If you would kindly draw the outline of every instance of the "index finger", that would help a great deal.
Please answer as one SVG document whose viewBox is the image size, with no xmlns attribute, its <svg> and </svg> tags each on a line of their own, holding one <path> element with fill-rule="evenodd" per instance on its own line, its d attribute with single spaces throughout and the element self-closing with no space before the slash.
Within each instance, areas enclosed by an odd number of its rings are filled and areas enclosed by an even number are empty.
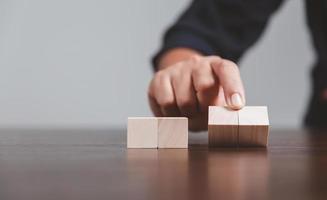
<svg viewBox="0 0 327 200">
<path fill-rule="evenodd" d="M 219 83 L 223 89 L 224 90 L 225 100 L 228 106 L 233 109 L 241 109 L 245 104 L 245 93 L 239 70 L 237 66 L 234 62 L 215 56 L 208 56 L 207 58 L 213 70 L 219 81 Z"/>
</svg>

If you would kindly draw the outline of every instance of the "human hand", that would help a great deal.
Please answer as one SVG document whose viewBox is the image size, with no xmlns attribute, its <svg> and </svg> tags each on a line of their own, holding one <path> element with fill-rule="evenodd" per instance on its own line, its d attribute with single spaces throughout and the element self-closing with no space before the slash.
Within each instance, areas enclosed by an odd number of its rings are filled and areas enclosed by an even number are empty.
<svg viewBox="0 0 327 200">
<path fill-rule="evenodd" d="M 231 61 L 215 56 L 208 56 L 192 55 L 192 56 L 169 66 L 164 67 L 155 74 L 149 86 L 148 94 L 150 106 L 155 116 L 161 117 L 166 116 L 174 117 L 183 116 L 189 118 L 189 129 L 193 131 L 207 130 L 208 108 L 209 105 L 227 106 L 232 109 L 241 109 L 245 104 L 245 94 L 239 70 L 236 64 Z"/>
</svg>

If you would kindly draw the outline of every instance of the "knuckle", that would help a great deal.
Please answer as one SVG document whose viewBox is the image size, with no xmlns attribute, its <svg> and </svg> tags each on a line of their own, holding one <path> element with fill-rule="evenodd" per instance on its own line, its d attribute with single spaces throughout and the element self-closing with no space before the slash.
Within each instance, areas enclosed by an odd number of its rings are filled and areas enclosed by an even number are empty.
<svg viewBox="0 0 327 200">
<path fill-rule="evenodd" d="M 170 74 L 171 78 L 171 79 L 175 80 L 173 79 L 178 79 L 181 75 L 182 73 L 183 75 L 183 71 L 182 67 L 176 67 L 176 69 L 172 70 Z"/>
<path fill-rule="evenodd" d="M 189 57 L 189 61 L 193 63 L 199 63 L 197 62 L 201 61 L 201 56 L 197 55 L 192 55 Z"/>
<path fill-rule="evenodd" d="M 198 67 L 196 69 L 195 67 L 192 71 L 192 76 L 195 77 L 200 77 L 201 76 L 203 72 L 201 71 L 204 70 Z"/>
<path fill-rule="evenodd" d="M 211 65 L 213 64 L 217 66 L 217 65 L 221 65 L 221 63 L 222 63 L 224 59 L 221 58 L 221 57 L 214 55 L 210 55 L 212 56 L 206 56 L 205 59 L 208 63 L 209 61 L 210 66 Z"/>
<path fill-rule="evenodd" d="M 170 79 L 176 77 L 178 77 L 185 72 L 185 65 L 183 63 L 179 63 L 179 64 L 174 65 L 174 67 L 167 68 L 167 70 L 161 74 L 160 73 L 160 78 L 163 79 Z"/>
<path fill-rule="evenodd" d="M 157 72 L 154 78 L 153 85 L 154 83 L 155 88 L 161 87 L 164 83 L 165 84 L 170 77 L 170 74 L 166 72 L 162 71 L 158 72 Z"/>
<path fill-rule="evenodd" d="M 228 61 L 222 61 L 219 65 L 218 64 L 216 68 L 215 66 L 215 69 L 218 73 L 218 75 L 224 74 L 224 71 L 225 73 L 227 69 L 231 67 L 228 65 Z"/>
<path fill-rule="evenodd" d="M 215 55 L 211 56 L 215 59 L 219 60 L 223 59 L 219 56 Z"/>
<path fill-rule="evenodd" d="M 194 87 L 196 91 L 202 91 L 207 89 L 211 87 L 215 84 L 215 80 L 214 77 L 208 76 L 203 76 L 201 71 L 199 70 L 194 70 L 192 75 L 193 77 L 193 81 Z"/>
<path fill-rule="evenodd" d="M 224 59 L 222 62 L 221 68 L 227 68 L 225 67 L 232 68 L 238 70 L 238 67 L 236 63 L 232 61 Z"/>
</svg>

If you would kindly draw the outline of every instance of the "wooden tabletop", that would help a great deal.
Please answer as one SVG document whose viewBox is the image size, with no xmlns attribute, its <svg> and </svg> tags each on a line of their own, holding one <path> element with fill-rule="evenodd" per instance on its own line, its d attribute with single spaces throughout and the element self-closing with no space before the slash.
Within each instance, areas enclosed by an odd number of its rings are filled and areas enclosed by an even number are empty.
<svg viewBox="0 0 327 200">
<path fill-rule="evenodd" d="M 270 143 L 268 149 L 252 149 L 248 148 L 232 149 L 207 149 L 207 133 L 190 134 L 190 149 L 126 149 L 126 132 L 122 130 L 0 130 L 0 199 L 53 200 L 84 200 L 148 199 L 246 199 L 327 199 L 327 132 L 321 131 L 271 130 L 270 135 Z"/>
</svg>

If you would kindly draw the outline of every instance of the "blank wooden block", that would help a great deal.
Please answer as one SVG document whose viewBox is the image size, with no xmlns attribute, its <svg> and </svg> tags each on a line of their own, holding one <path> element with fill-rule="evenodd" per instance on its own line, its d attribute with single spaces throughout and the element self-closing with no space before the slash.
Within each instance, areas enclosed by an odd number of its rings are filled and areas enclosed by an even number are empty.
<svg viewBox="0 0 327 200">
<path fill-rule="evenodd" d="M 158 118 L 158 147 L 161 148 L 187 148 L 188 146 L 188 119 L 184 117 L 160 117 L 162 118 Z"/>
<path fill-rule="evenodd" d="M 209 106 L 208 127 L 208 132 L 209 146 L 212 147 L 234 147 L 238 146 L 238 115 L 237 111 L 231 110 L 225 107 L 211 106 Z"/>
<path fill-rule="evenodd" d="M 266 147 L 268 143 L 269 129 L 269 123 L 267 107 L 263 106 L 248 106 L 238 111 L 239 119 L 239 146 L 248 147 Z"/>
<path fill-rule="evenodd" d="M 157 148 L 158 146 L 158 121 L 156 118 L 152 117 L 137 117 L 135 118 L 128 118 L 127 142 L 127 148 Z"/>
</svg>

